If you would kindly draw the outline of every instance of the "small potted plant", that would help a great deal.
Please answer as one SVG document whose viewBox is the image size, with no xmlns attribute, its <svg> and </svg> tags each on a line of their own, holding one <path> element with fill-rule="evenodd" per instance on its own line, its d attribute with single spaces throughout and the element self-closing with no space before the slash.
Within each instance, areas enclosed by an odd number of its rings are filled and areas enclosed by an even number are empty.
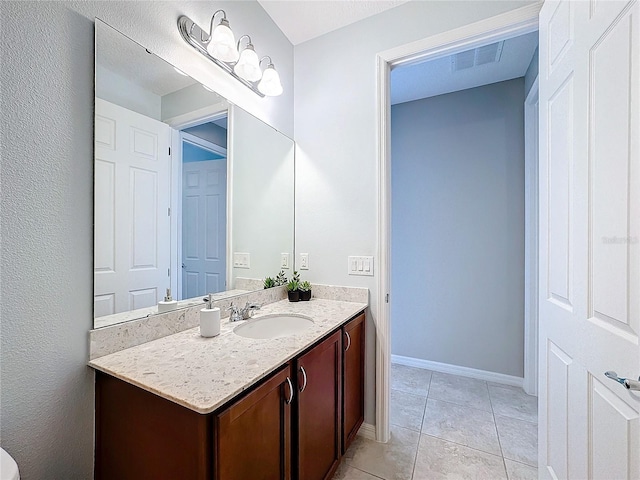
<svg viewBox="0 0 640 480">
<path fill-rule="evenodd" d="M 299 288 L 298 286 L 300 300 L 303 301 L 309 301 L 311 298 L 312 293 L 311 290 L 311 284 L 307 281 L 303 281 L 305 282 L 300 283 Z"/>
<path fill-rule="evenodd" d="M 267 289 L 272 288 L 276 286 L 276 284 L 275 280 L 271 277 L 266 277 L 263 283 L 264 289 Z"/>
<path fill-rule="evenodd" d="M 287 285 L 288 281 L 284 271 L 282 269 L 275 278 L 275 286 L 280 286 Z"/>
<path fill-rule="evenodd" d="M 286 286 L 287 290 L 288 298 L 290 302 L 298 302 L 300 299 L 299 293 L 300 293 L 298 289 L 299 288 L 299 284 L 296 280 L 292 280 L 288 282 Z"/>
</svg>

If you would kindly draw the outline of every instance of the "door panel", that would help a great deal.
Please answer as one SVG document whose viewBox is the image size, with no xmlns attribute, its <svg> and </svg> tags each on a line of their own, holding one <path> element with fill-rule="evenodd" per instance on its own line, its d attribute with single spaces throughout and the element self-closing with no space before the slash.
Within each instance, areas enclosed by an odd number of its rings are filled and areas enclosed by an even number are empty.
<svg viewBox="0 0 640 480">
<path fill-rule="evenodd" d="M 606 370 L 616 370 L 621 376 L 636 378 L 640 375 L 640 193 L 640 96 L 637 89 L 640 84 L 640 11 L 638 2 L 559 2 L 545 2 L 540 15 L 540 260 L 540 376 L 539 465 L 541 478 L 640 478 L 640 392 L 632 392 L 603 376 Z"/>
<path fill-rule="evenodd" d="M 226 159 L 183 163 L 183 219 L 182 230 L 183 298 L 189 298 L 226 290 Z"/>
<path fill-rule="evenodd" d="M 170 220 L 168 214 L 170 202 L 170 127 L 161 122 L 100 99 L 96 99 L 95 178 L 96 198 L 101 200 L 95 204 L 95 292 L 95 317 L 156 305 L 163 297 L 166 288 L 170 286 Z"/>
</svg>

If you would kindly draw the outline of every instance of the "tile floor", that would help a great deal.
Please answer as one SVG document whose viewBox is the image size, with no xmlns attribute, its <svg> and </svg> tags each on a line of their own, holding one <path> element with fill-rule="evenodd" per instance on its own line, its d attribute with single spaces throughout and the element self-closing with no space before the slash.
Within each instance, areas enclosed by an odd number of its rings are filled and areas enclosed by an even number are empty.
<svg viewBox="0 0 640 480">
<path fill-rule="evenodd" d="M 525 394 L 522 389 L 474 379 L 393 364 L 391 371 L 391 403 L 390 408 L 391 440 L 385 445 L 358 436 L 346 454 L 333 480 L 425 480 L 429 479 L 518 480 L 537 479 L 537 398 Z"/>
</svg>

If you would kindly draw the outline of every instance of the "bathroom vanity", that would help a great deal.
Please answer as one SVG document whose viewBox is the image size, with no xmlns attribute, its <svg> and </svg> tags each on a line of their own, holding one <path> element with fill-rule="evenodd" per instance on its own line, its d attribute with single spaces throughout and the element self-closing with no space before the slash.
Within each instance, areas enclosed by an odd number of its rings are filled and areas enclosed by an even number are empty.
<svg viewBox="0 0 640 480">
<path fill-rule="evenodd" d="M 259 316 L 272 313 L 302 315 L 313 319 L 314 324 L 303 332 L 274 339 L 251 339 L 239 335 L 233 330 L 246 322 L 223 321 L 221 336 L 207 339 L 200 337 L 198 327 L 92 360 L 89 364 L 96 369 L 96 447 L 95 478 L 100 479 L 285 479 L 330 479 L 363 421 L 364 405 L 364 304 L 314 298 L 311 302 L 290 303 L 285 300 L 264 306 Z"/>
</svg>

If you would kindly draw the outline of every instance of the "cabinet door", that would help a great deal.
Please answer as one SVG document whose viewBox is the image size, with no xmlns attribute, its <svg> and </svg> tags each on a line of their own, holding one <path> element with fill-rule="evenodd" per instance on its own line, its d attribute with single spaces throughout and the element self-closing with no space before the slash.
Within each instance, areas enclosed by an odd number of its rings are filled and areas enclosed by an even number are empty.
<svg viewBox="0 0 640 480">
<path fill-rule="evenodd" d="M 342 454 L 346 451 L 364 420 L 364 361 L 365 339 L 365 315 L 361 314 L 343 327 L 343 366 L 344 370 L 343 385 L 343 417 L 342 440 Z"/>
<path fill-rule="evenodd" d="M 341 453 L 340 448 L 341 426 L 341 386 L 342 380 L 341 331 L 337 331 L 308 352 L 297 359 L 296 363 L 298 386 L 297 419 L 297 478 L 307 480 L 318 480 L 331 478 L 339 463 Z"/>
<path fill-rule="evenodd" d="M 213 444 L 210 415 L 202 415 L 102 372 L 96 372 L 96 423 L 95 480 L 136 480 L 143 479 L 166 480 L 185 478 L 196 480 L 210 480 L 212 470 L 211 453 Z"/>
<path fill-rule="evenodd" d="M 283 369 L 279 371 L 263 384 L 215 416 L 216 439 L 215 444 L 215 468 L 217 480 L 270 480 L 291 478 L 291 443 L 290 436 L 291 402 L 295 394 L 294 388 L 290 379 L 290 367 L 288 363 Z"/>
</svg>

